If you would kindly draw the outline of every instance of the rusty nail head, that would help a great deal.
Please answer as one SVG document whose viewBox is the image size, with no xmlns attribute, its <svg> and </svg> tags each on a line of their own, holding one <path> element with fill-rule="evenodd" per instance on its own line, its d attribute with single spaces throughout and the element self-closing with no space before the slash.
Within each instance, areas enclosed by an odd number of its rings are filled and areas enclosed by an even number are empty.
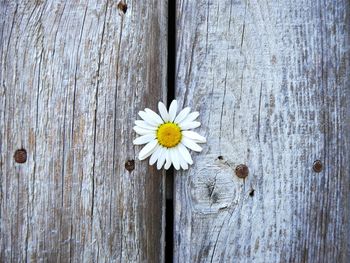
<svg viewBox="0 0 350 263">
<path fill-rule="evenodd" d="M 125 14 L 127 10 L 127 5 L 124 0 L 121 0 L 118 4 L 117 6 L 119 10 L 123 12 Z"/>
<path fill-rule="evenodd" d="M 242 164 L 238 165 L 235 169 L 235 172 L 238 177 L 243 179 L 247 177 L 249 172 L 248 167 L 246 165 Z"/>
<path fill-rule="evenodd" d="M 135 161 L 133 160 L 129 160 L 125 162 L 125 169 L 129 171 L 130 173 L 133 169 L 134 171 L 135 165 Z"/>
<path fill-rule="evenodd" d="M 27 153 L 25 149 L 19 149 L 15 151 L 14 158 L 17 163 L 25 163 L 27 159 Z"/>
<path fill-rule="evenodd" d="M 314 172 L 319 173 L 322 171 L 323 167 L 323 165 L 321 161 L 320 160 L 316 160 L 313 164 L 313 168 Z"/>
</svg>

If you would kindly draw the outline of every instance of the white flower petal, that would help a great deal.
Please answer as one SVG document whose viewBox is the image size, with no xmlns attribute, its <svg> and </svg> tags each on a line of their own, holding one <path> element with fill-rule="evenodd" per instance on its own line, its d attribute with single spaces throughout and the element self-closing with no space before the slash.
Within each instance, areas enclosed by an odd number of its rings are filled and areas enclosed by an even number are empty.
<svg viewBox="0 0 350 263">
<path fill-rule="evenodd" d="M 187 107 L 182 110 L 180 112 L 177 116 L 174 121 L 175 123 L 179 123 L 187 117 L 190 112 L 190 107 Z"/>
<path fill-rule="evenodd" d="M 169 120 L 169 114 L 164 104 L 165 103 L 159 102 L 158 105 L 158 109 L 164 122 L 168 122 Z"/>
<path fill-rule="evenodd" d="M 204 143 L 206 142 L 206 138 L 202 136 L 195 132 L 191 131 L 182 131 L 183 136 L 184 136 L 188 138 L 193 140 L 194 142 L 199 143 Z"/>
<path fill-rule="evenodd" d="M 201 125 L 200 122 L 194 121 L 192 122 L 184 122 L 180 124 L 179 125 L 182 130 L 184 130 L 193 129 L 199 127 Z"/>
<path fill-rule="evenodd" d="M 138 158 L 140 159 L 138 160 L 143 160 L 150 156 L 155 150 L 156 146 L 158 145 L 158 141 L 156 140 L 154 140 L 152 141 L 147 144 L 143 148 L 140 152 Z"/>
<path fill-rule="evenodd" d="M 154 135 L 155 131 L 154 131 L 142 128 L 138 126 L 134 126 L 133 129 L 136 133 L 140 135 L 144 135 L 153 133 Z"/>
<path fill-rule="evenodd" d="M 189 152 L 185 146 L 181 143 L 177 145 L 177 147 L 181 155 L 186 162 L 191 165 L 193 164 L 193 161 L 191 156 Z"/>
<path fill-rule="evenodd" d="M 157 126 L 153 125 L 151 125 L 147 123 L 144 121 L 140 120 L 136 120 L 135 123 L 138 127 L 142 127 L 141 128 L 150 130 L 155 131 L 157 128 Z"/>
<path fill-rule="evenodd" d="M 164 168 L 167 170 L 169 169 L 172 163 L 171 161 L 170 154 L 168 148 L 167 150 L 166 148 L 165 153 L 166 160 Z"/>
<path fill-rule="evenodd" d="M 199 114 L 199 112 L 193 112 L 189 114 L 188 115 L 185 119 L 180 122 L 180 124 L 182 123 L 191 122 L 198 118 Z"/>
<path fill-rule="evenodd" d="M 180 164 L 179 160 L 178 153 L 174 148 L 171 148 L 169 152 L 170 152 L 170 155 L 172 163 L 175 169 L 178 170 L 180 169 Z"/>
<path fill-rule="evenodd" d="M 152 126 L 158 126 L 159 124 L 156 119 L 153 119 L 152 115 L 149 115 L 151 114 L 144 112 L 146 111 L 139 111 L 139 113 L 138 113 L 141 118 L 148 124 Z"/>
<path fill-rule="evenodd" d="M 181 154 L 177 146 L 174 150 L 175 150 L 177 155 L 178 155 L 179 162 L 181 167 L 183 170 L 187 170 L 189 166 L 188 165 L 188 164 L 184 158 Z"/>
<path fill-rule="evenodd" d="M 183 137 L 181 143 L 182 143 L 188 148 L 192 150 L 197 152 L 201 152 L 202 150 L 202 148 L 192 140 L 185 137 Z"/>
<path fill-rule="evenodd" d="M 134 145 L 140 145 L 145 144 L 155 139 L 156 138 L 155 134 L 148 134 L 144 135 L 135 139 L 133 142 Z"/>
<path fill-rule="evenodd" d="M 157 162 L 157 168 L 159 171 L 162 167 L 165 161 L 166 157 L 166 149 L 163 147 L 161 147 L 161 152 Z"/>
<path fill-rule="evenodd" d="M 170 105 L 169 110 L 169 121 L 173 122 L 176 116 L 177 110 L 177 101 L 175 100 L 173 100 Z"/>
<path fill-rule="evenodd" d="M 158 144 L 157 145 L 154 152 L 151 156 L 150 161 L 149 159 L 149 164 L 152 165 L 158 160 L 160 152 L 161 152 L 162 147 Z"/>
<path fill-rule="evenodd" d="M 145 111 L 158 125 L 165 123 L 164 122 L 160 116 L 155 112 L 148 108 L 146 108 Z"/>
<path fill-rule="evenodd" d="M 188 170 L 189 166 L 187 162 L 180 157 L 181 159 L 180 165 L 183 170 Z"/>
</svg>

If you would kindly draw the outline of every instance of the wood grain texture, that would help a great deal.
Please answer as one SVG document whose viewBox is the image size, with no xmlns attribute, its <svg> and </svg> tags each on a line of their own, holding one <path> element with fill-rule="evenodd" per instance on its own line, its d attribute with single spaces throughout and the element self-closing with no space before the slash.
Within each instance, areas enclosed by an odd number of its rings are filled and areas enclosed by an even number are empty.
<svg viewBox="0 0 350 263">
<path fill-rule="evenodd" d="M 138 111 L 146 106 L 156 105 L 159 99 L 165 99 L 167 43 L 167 1 L 128 1 L 126 14 L 118 10 L 117 1 L 29 1 L 1 1 L 0 8 L 1 30 L 0 143 L 1 212 L 0 216 L 1 232 L 1 262 L 159 262 L 163 258 L 164 196 L 164 175 L 144 162 L 135 161 L 135 168 L 131 173 L 123 167 L 127 160 L 136 159 L 137 150 L 131 143 L 135 136 L 132 129 Z M 15 163 L 13 156 L 16 150 L 22 148 L 27 149 L 28 159 L 24 164 Z"/>
<path fill-rule="evenodd" d="M 176 96 L 182 104 L 200 111 L 202 126 L 198 131 L 209 139 L 202 153 L 193 155 L 195 163 L 188 172 L 177 172 L 175 180 L 175 262 L 348 262 L 350 255 L 350 75 L 349 55 L 350 41 L 350 8 L 348 0 L 330 1 L 281 0 L 277 1 L 237 0 L 227 1 L 179 0 L 177 4 L 177 35 Z M 235 166 L 245 163 L 249 169 L 249 176 L 244 180 L 235 176 Z M 324 168 L 320 174 L 313 171 L 313 162 L 318 159 L 322 161 Z"/>
</svg>

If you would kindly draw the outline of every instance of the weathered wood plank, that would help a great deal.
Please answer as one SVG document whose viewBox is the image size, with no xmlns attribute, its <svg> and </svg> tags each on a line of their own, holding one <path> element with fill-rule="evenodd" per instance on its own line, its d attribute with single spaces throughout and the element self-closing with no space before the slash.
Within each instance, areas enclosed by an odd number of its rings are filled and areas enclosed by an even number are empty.
<svg viewBox="0 0 350 263">
<path fill-rule="evenodd" d="M 1 63 L 0 112 L 1 244 L 1 261 L 8 262 L 146 262 L 159 262 L 163 258 L 164 196 L 164 176 L 143 162 L 135 161 L 135 169 L 129 173 L 124 167 L 125 161 L 135 159 L 132 127 L 138 111 L 146 105 L 155 105 L 160 98 L 165 98 L 167 42 L 167 1 L 129 1 L 125 15 L 118 7 L 118 1 L 1 1 Z M 27 149 L 28 159 L 24 164 L 16 164 L 13 158 L 15 150 L 22 148 Z"/>
<path fill-rule="evenodd" d="M 202 113 L 200 134 L 205 134 L 209 141 L 201 154 L 194 155 L 195 163 L 188 172 L 177 172 L 175 180 L 175 262 L 347 262 L 350 256 L 350 98 L 350 67 L 349 63 L 350 33 L 350 10 L 349 1 L 255 1 L 201 1 L 179 0 L 177 4 L 177 68 L 176 77 L 177 97 L 182 104 L 191 106 Z M 244 180 L 235 176 L 235 166 L 245 163 L 249 169 L 249 176 Z M 319 173 L 313 172 L 313 162 L 320 158 L 325 168 Z"/>
</svg>

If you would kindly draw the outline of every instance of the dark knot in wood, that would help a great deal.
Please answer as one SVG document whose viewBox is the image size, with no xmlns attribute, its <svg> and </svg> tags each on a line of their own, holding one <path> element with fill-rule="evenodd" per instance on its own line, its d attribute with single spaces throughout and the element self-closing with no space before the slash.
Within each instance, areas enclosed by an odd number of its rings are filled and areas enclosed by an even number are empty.
<svg viewBox="0 0 350 263">
<path fill-rule="evenodd" d="M 15 151 L 14 158 L 17 163 L 25 163 L 27 159 L 27 153 L 25 149 L 19 149 Z"/>
<path fill-rule="evenodd" d="M 321 161 L 320 160 L 316 160 L 313 164 L 313 168 L 314 172 L 319 173 L 322 171 L 323 167 L 323 165 Z"/>
<path fill-rule="evenodd" d="M 235 169 L 235 172 L 238 177 L 243 179 L 247 177 L 249 172 L 248 167 L 246 165 L 242 164 L 238 165 Z"/>
<path fill-rule="evenodd" d="M 135 161 L 133 160 L 129 160 L 125 162 L 125 169 L 129 171 L 130 172 L 134 170 L 135 166 Z"/>
</svg>

